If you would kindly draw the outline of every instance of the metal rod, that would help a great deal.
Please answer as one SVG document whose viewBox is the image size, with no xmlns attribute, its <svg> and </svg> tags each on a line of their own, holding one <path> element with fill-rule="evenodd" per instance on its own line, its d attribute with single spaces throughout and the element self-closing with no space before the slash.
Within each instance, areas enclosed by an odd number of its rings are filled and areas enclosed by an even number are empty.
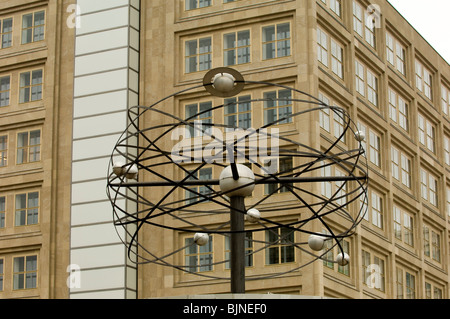
<svg viewBox="0 0 450 319">
<path fill-rule="evenodd" d="M 291 177 L 269 178 L 263 178 L 255 179 L 255 184 L 267 184 L 290 183 L 300 183 L 323 182 L 330 182 L 366 180 L 368 176 L 355 177 L 357 176 L 333 176 L 331 177 Z M 145 187 L 168 186 L 175 186 L 179 185 L 188 186 L 219 185 L 219 179 L 212 179 L 210 180 L 196 180 L 174 181 L 141 182 L 108 183 L 108 185 L 112 187 Z"/>
<path fill-rule="evenodd" d="M 245 293 L 245 243 L 244 220 L 244 214 L 242 213 L 245 209 L 244 197 L 238 196 L 234 196 L 230 198 L 231 206 L 230 212 L 231 230 L 231 258 L 230 262 L 231 270 L 231 293 Z"/>
</svg>

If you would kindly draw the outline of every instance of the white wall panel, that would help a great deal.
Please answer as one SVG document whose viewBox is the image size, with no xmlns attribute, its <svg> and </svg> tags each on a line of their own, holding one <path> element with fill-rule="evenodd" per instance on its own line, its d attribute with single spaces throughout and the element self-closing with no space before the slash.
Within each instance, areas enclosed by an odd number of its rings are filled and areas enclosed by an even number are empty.
<svg viewBox="0 0 450 319">
<path fill-rule="evenodd" d="M 128 47 L 128 38 L 129 28 L 120 28 L 97 33 L 80 36 L 76 38 L 75 56 L 86 54 L 103 51 L 124 47 Z"/>
<path fill-rule="evenodd" d="M 101 135 L 110 134 L 115 134 L 120 133 L 125 131 L 127 127 L 127 112 L 123 111 L 124 112 L 113 113 L 97 116 L 79 119 L 75 119 L 73 123 L 73 138 L 78 139 Z"/>
<path fill-rule="evenodd" d="M 81 288 L 75 288 L 72 290 L 73 292 L 105 289 L 116 289 L 124 286 L 125 282 L 125 271 L 124 267 L 117 267 L 113 268 L 110 268 L 94 270 L 81 271 Z"/>
<path fill-rule="evenodd" d="M 101 93 L 104 92 L 113 91 L 127 88 L 128 83 L 127 79 L 128 69 L 123 69 L 119 70 L 84 76 L 75 78 L 74 89 L 74 96 L 81 96 Z"/>
<path fill-rule="evenodd" d="M 77 76 L 107 71 L 114 69 L 124 68 L 128 66 L 127 61 L 128 48 L 122 48 L 118 49 L 81 56 L 76 58 L 75 65 L 75 76 Z"/>
<path fill-rule="evenodd" d="M 75 140 L 73 143 L 73 160 L 80 160 L 98 157 L 110 156 L 114 147 L 116 144 L 121 134 L 112 135 L 93 138 L 80 140 Z M 105 176 L 106 174 L 106 168 L 105 169 Z"/>
<path fill-rule="evenodd" d="M 83 293 L 72 293 L 70 297 L 70 299 L 86 299 L 93 300 L 98 299 L 96 300 L 109 299 L 124 299 L 126 298 L 125 294 L 125 290 L 123 288 L 119 288 L 115 290 L 96 291 Z"/>
<path fill-rule="evenodd" d="M 113 8 L 121 6 L 128 6 L 129 2 L 128 0 L 78 0 L 77 3 L 80 7 L 81 13 L 82 15 L 88 13 L 107 10 Z"/>
<path fill-rule="evenodd" d="M 113 222 L 113 210 L 110 201 L 103 201 L 105 202 L 100 202 L 81 204 L 73 205 L 72 208 L 71 222 L 72 226 L 87 225 L 97 223 Z M 125 209 L 126 202 L 124 198 L 119 198 L 115 204 L 121 209 Z M 123 216 L 123 214 L 117 211 L 119 218 Z"/>
<path fill-rule="evenodd" d="M 118 111 L 127 109 L 128 90 L 122 90 L 120 91 L 112 92 L 94 95 L 85 97 L 75 98 L 74 103 L 74 118 L 83 117 Z"/>
<path fill-rule="evenodd" d="M 72 263 L 76 264 L 82 269 L 96 268 L 116 266 L 124 266 L 124 260 L 123 255 L 126 254 L 124 245 L 120 243 L 121 244 L 96 247 L 73 249 L 71 252 L 71 257 Z"/>
<path fill-rule="evenodd" d="M 105 178 L 103 180 L 87 182 L 79 183 L 74 183 L 72 186 L 72 202 L 73 204 L 107 200 L 106 187 L 107 182 Z"/>
<path fill-rule="evenodd" d="M 121 27 L 128 26 L 129 22 L 128 12 L 129 8 L 127 7 L 123 7 L 100 12 L 95 14 L 89 14 L 81 16 L 81 27 L 77 29 L 77 34 L 80 35 L 101 31 L 109 29 Z"/>
<path fill-rule="evenodd" d="M 72 249 L 90 246 L 99 246 L 108 244 L 117 244 L 121 243 L 120 238 L 119 238 L 114 226 L 111 222 L 106 224 L 92 225 L 80 227 L 73 227 L 72 232 L 71 245 Z M 119 234 L 123 237 L 125 232 L 119 228 L 118 230 Z M 123 254 L 122 256 L 123 260 L 125 260 Z"/>
</svg>

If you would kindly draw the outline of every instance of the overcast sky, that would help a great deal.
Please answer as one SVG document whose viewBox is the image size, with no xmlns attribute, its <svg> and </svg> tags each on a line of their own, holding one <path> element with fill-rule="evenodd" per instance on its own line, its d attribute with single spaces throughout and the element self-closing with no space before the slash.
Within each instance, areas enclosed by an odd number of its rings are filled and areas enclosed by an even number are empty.
<svg viewBox="0 0 450 319">
<path fill-rule="evenodd" d="M 450 0 L 388 0 L 398 11 L 446 61 L 450 64 Z"/>
</svg>

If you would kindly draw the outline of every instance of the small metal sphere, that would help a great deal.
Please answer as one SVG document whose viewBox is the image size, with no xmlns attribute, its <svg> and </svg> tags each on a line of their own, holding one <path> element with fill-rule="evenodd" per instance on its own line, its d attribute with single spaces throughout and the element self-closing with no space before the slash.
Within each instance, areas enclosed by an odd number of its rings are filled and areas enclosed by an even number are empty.
<svg viewBox="0 0 450 319">
<path fill-rule="evenodd" d="M 362 131 L 357 131 L 355 134 L 355 139 L 359 142 L 360 142 L 364 141 L 366 137 L 364 132 Z"/>
<path fill-rule="evenodd" d="M 350 256 L 346 253 L 345 252 L 343 256 L 342 253 L 339 253 L 336 258 L 336 262 L 341 266 L 345 266 L 349 264 L 350 260 Z"/>
<path fill-rule="evenodd" d="M 323 249 L 324 245 L 324 237 L 317 235 L 311 234 L 308 240 L 308 244 L 311 249 L 315 251 L 319 251 Z"/>
<path fill-rule="evenodd" d="M 205 246 L 209 241 L 209 235 L 205 233 L 196 233 L 194 236 L 194 242 L 199 246 Z"/>
<path fill-rule="evenodd" d="M 251 208 L 253 209 L 248 210 L 246 216 L 246 220 L 252 223 L 255 223 L 260 220 L 261 215 L 259 211 L 257 209 Z"/>
<path fill-rule="evenodd" d="M 228 197 L 239 196 L 243 197 L 251 195 L 253 191 L 255 186 L 254 182 L 255 180 L 255 176 L 251 169 L 244 165 L 240 164 L 236 164 L 239 176 L 238 180 L 234 180 L 231 165 L 225 168 L 220 175 L 219 179 L 219 183 L 221 191 Z"/>
<path fill-rule="evenodd" d="M 235 86 L 235 81 L 234 77 L 230 74 L 226 73 L 220 73 L 215 76 L 213 80 L 213 84 L 214 88 L 220 92 L 224 93 L 229 92 L 233 90 Z"/>
<path fill-rule="evenodd" d="M 124 164 L 123 162 L 117 161 L 118 162 L 114 162 L 113 167 L 113 172 L 117 177 L 123 176 L 124 172 L 123 170 Z"/>
<path fill-rule="evenodd" d="M 129 179 L 137 179 L 138 173 L 138 168 L 135 164 L 130 167 L 129 165 L 123 168 L 123 173 L 126 174 L 126 178 Z"/>
</svg>

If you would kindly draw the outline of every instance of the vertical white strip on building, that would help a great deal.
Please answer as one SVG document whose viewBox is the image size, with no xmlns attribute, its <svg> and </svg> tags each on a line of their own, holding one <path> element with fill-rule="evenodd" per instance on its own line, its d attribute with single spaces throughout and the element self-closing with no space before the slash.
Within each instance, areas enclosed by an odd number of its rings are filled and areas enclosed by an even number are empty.
<svg viewBox="0 0 450 319">
<path fill-rule="evenodd" d="M 76 31 L 73 134 L 71 220 L 71 231 L 70 238 L 72 267 L 80 268 L 78 285 L 70 288 L 70 298 L 113 298 L 117 299 L 136 298 L 137 292 L 137 271 L 133 264 L 128 261 L 126 249 L 112 223 L 112 209 L 106 194 L 107 173 L 108 163 L 114 147 L 121 133 L 125 131 L 127 126 L 127 111 L 129 107 L 138 105 L 139 81 L 139 56 L 140 0 L 77 0 L 81 15 L 80 24 Z M 123 206 L 128 204 L 123 200 Z"/>
</svg>

